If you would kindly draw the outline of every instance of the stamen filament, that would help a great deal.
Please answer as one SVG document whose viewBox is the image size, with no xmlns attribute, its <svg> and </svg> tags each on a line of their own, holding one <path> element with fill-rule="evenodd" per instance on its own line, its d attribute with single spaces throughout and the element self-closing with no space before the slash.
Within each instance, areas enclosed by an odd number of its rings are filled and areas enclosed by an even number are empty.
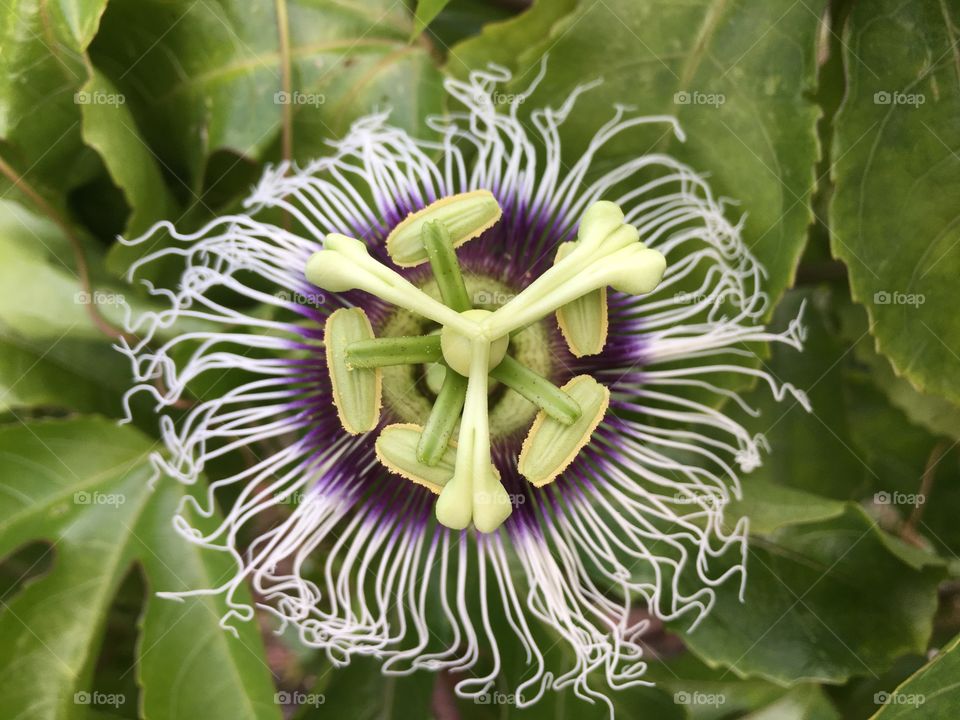
<svg viewBox="0 0 960 720">
<path fill-rule="evenodd" d="M 394 228 L 386 239 L 386 248 L 393 262 L 402 267 L 414 267 L 428 260 L 426 249 L 422 243 L 422 224 L 433 221 L 441 222 L 451 234 L 451 247 L 457 247 L 481 234 L 499 220 L 502 212 L 497 200 L 489 190 L 479 189 L 441 198 L 418 211 L 410 214 Z"/>
<path fill-rule="evenodd" d="M 451 242 L 450 234 L 444 224 L 434 221 L 424 223 L 421 232 L 421 240 L 426 250 L 433 274 L 437 282 L 441 297 L 444 303 L 454 311 L 461 312 L 471 309 L 472 305 L 462 274 L 456 254 Z"/>
<path fill-rule="evenodd" d="M 570 425 L 580 417 L 581 411 L 576 401 L 548 380 L 544 378 L 511 357 L 507 355 L 497 367 L 490 372 L 491 377 L 503 383 L 536 405 L 548 415 L 564 425 Z"/>
<path fill-rule="evenodd" d="M 401 276 L 371 258 L 371 262 L 381 267 L 393 276 L 389 283 L 378 278 L 379 282 L 370 282 L 365 286 L 358 287 L 390 303 L 413 312 L 444 326 L 450 326 L 467 335 L 473 335 L 476 331 L 476 324 L 463 318 L 460 314 L 443 304 L 435 300 Z"/>
<path fill-rule="evenodd" d="M 427 335 L 425 336 L 411 336 L 378 338 L 351 343 L 346 349 L 346 362 L 350 368 L 374 368 L 398 365 L 422 364 L 441 361 L 442 357 L 440 335 Z"/>
<path fill-rule="evenodd" d="M 606 344 L 609 326 L 607 295 L 607 289 L 604 287 L 587 294 L 565 305 L 560 306 L 555 313 L 558 326 L 568 347 L 575 357 L 599 354 Z M 560 261 L 574 249 L 575 243 L 566 242 L 557 248 L 556 261 Z"/>
<path fill-rule="evenodd" d="M 458 421 L 465 402 L 468 380 L 457 373 L 447 369 L 441 388 L 421 434 L 417 449 L 417 459 L 429 466 L 434 466 L 439 462 L 447 448 L 454 429 Z"/>
</svg>

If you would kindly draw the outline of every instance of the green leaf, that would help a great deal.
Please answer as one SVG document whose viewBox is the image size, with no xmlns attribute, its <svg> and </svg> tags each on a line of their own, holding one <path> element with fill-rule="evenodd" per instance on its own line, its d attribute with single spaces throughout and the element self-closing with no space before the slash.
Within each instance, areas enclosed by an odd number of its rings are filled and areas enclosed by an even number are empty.
<svg viewBox="0 0 960 720">
<path fill-rule="evenodd" d="M 856 424 L 863 425 L 862 410 L 883 419 L 879 409 L 862 409 L 856 403 L 864 398 L 849 386 L 858 369 L 850 343 L 839 336 L 832 310 L 837 303 L 834 293 L 820 291 L 790 293 L 778 312 L 793 316 L 800 300 L 807 299 L 808 347 L 803 355 L 775 350 L 767 368 L 775 376 L 809 390 L 814 413 L 768 400 L 769 391 L 762 387 L 747 398 L 763 412 L 750 429 L 766 434 L 774 450 L 763 466 L 743 480 L 743 499 L 731 507 L 731 516 L 748 515 L 752 537 L 745 602 L 740 605 L 733 589 L 723 588 L 714 611 L 695 632 L 684 634 L 689 646 L 712 665 L 731 668 L 731 675 L 762 677 L 785 684 L 803 679 L 837 682 L 854 675 L 877 675 L 905 652 L 922 652 L 929 635 L 942 568 L 935 558 L 879 530 L 858 506 L 832 498 L 865 498 L 879 486 L 892 464 L 876 460 L 894 448 L 907 461 L 898 440 L 914 427 L 889 420 L 873 425 L 871 454 L 865 454 Z M 900 469 L 908 493 L 917 491 L 923 468 L 922 454 L 914 466 Z M 875 627 L 897 626 L 896 632 L 877 634 Z"/>
<path fill-rule="evenodd" d="M 0 411 L 25 407 L 47 406 L 68 408 L 79 411 L 117 415 L 121 410 L 121 397 L 128 387 L 130 374 L 129 361 L 107 343 L 94 340 L 63 338 L 40 341 L 20 335 L 0 326 Z"/>
<path fill-rule="evenodd" d="M 171 530 L 171 519 L 183 494 L 180 487 L 158 490 L 138 528 L 137 558 L 144 568 L 150 587 L 138 650 L 138 674 L 146 717 L 188 719 L 200 716 L 211 720 L 241 718 L 268 720 L 280 717 L 279 707 L 257 622 L 237 623 L 237 637 L 223 629 L 218 623 L 226 608 L 221 598 L 199 598 L 180 603 L 154 596 L 157 591 L 182 591 L 216 587 L 230 579 L 236 571 L 235 561 L 228 555 L 203 549 L 189 543 Z M 218 512 L 205 529 L 211 530 L 220 521 Z M 237 599 L 241 602 L 252 600 L 244 589 Z"/>
<path fill-rule="evenodd" d="M 694 654 L 686 652 L 675 657 L 660 657 L 660 650 L 655 647 L 656 639 L 650 638 L 657 654 L 652 657 L 648 679 L 655 682 L 659 688 L 670 693 L 677 700 L 683 700 L 690 720 L 723 720 L 734 717 L 739 717 L 766 707 L 773 706 L 786 695 L 803 693 L 817 695 L 817 686 L 810 684 L 800 685 L 789 691 L 779 685 L 760 679 L 741 679 L 722 669 L 708 668 Z"/>
<path fill-rule="evenodd" d="M 863 308 L 850 304 L 844 293 L 822 288 L 788 292 L 773 318 L 778 326 L 795 315 L 800 301 L 806 301 L 805 324 L 808 331 L 804 353 L 775 347 L 765 369 L 781 381 L 788 381 L 807 391 L 813 408 L 810 413 L 791 400 L 776 402 L 765 385 L 747 395 L 748 402 L 762 411 L 759 417 L 746 421 L 751 433 L 763 433 L 773 450 L 761 466 L 746 478 L 744 497 L 733 512 L 750 516 L 752 531 L 765 533 L 777 515 L 770 512 L 785 508 L 782 518 L 813 520 L 821 510 L 823 519 L 842 511 L 845 505 L 826 498 L 857 500 L 869 506 L 885 528 L 897 534 L 914 508 L 909 499 L 924 491 L 927 496 L 915 531 L 946 557 L 959 547 L 954 511 L 960 496 L 949 478 L 952 465 L 948 457 L 938 463 L 932 487 L 922 491 L 924 469 L 938 439 L 902 412 L 879 386 L 907 383 L 892 376 L 887 360 L 873 352 L 865 322 L 860 322 Z M 814 495 L 793 496 L 780 486 L 788 486 Z M 770 496 L 771 489 L 783 495 L 782 502 Z M 888 377 L 877 371 L 876 365 L 890 373 Z M 887 500 L 876 503 L 885 493 Z"/>
<path fill-rule="evenodd" d="M 565 688 L 558 691 L 548 691 L 532 707 L 516 708 L 514 694 L 496 689 L 473 701 L 459 700 L 457 704 L 460 716 L 464 720 L 603 720 L 612 717 L 608 706 L 600 701 L 589 703 L 575 695 L 573 689 Z M 684 720 L 686 716 L 683 704 L 659 688 L 636 686 L 605 693 L 613 705 L 615 717 L 619 720 L 646 720 L 650 718 L 661 720 Z M 593 681 L 599 691 L 606 681 L 600 676 Z"/>
<path fill-rule="evenodd" d="M 790 691 L 769 705 L 742 717 L 742 720 L 840 720 L 841 716 L 821 688 L 799 687 Z"/>
<path fill-rule="evenodd" d="M 870 379 L 888 398 L 890 403 L 902 411 L 914 423 L 934 434 L 960 439 L 960 408 L 942 397 L 926 394 L 916 389 L 908 380 L 897 376 L 888 359 L 877 352 L 868 332 L 869 325 L 863 306 L 851 304 L 840 309 L 843 326 L 842 331 L 847 342 L 853 343 L 856 360 L 866 367 Z"/>
<path fill-rule="evenodd" d="M 91 320 L 91 301 L 96 301 L 96 310 L 116 327 L 122 327 L 127 304 L 140 313 L 159 308 L 155 302 L 139 298 L 136 288 L 123 287 L 107 281 L 101 248 L 85 234 L 77 235 L 86 252 L 93 291 L 84 290 L 74 264 L 72 249 L 60 226 L 11 201 L 0 200 L 0 331 L 0 410 L 44 406 L 119 416 L 123 410 L 121 399 L 131 380 L 130 361 L 113 347 L 114 340 Z M 210 325 L 189 319 L 162 330 L 164 337 Z"/>
<path fill-rule="evenodd" d="M 494 2 L 488 0 L 459 0 L 447 5 L 444 10 L 430 25 L 430 38 L 438 48 L 448 51 L 458 43 L 467 38 L 478 35 L 489 24 L 507 19 L 527 10 L 526 4 L 520 3 Z"/>
<path fill-rule="evenodd" d="M 848 265 L 853 298 L 866 306 L 878 349 L 891 360 L 896 371 L 922 391 L 960 404 L 960 328 L 955 320 L 956 281 L 960 271 L 960 240 L 956 204 L 944 200 L 960 193 L 960 93 L 955 43 L 960 14 L 957 4 L 930 0 L 909 3 L 883 0 L 871 4 L 854 4 L 845 35 L 844 53 L 847 82 L 846 98 L 835 120 L 835 138 L 833 144 L 835 191 L 830 213 L 832 252 Z"/>
<path fill-rule="evenodd" d="M 422 130 L 424 114 L 440 110 L 440 78 L 426 47 L 407 44 L 413 22 L 404 5 L 383 0 L 361 3 L 316 3 L 300 0 L 281 3 L 286 12 L 289 52 L 282 48 L 275 3 L 163 1 L 159 0 L 118 0 L 111 2 L 91 51 L 94 62 L 127 98 L 144 137 L 166 166 L 183 179 L 187 200 L 198 194 L 207 157 L 219 149 L 256 159 L 274 154 L 287 110 L 292 114 L 293 155 L 303 161 L 330 152 L 324 141 L 343 135 L 352 121 L 376 108 L 393 107 L 392 123 Z M 283 68 L 288 62 L 291 68 L 290 90 L 285 94 Z"/>
<path fill-rule="evenodd" d="M 919 391 L 902 378 L 895 375 L 887 361 L 875 355 L 880 361 L 873 366 L 875 372 L 874 379 L 886 392 L 891 404 L 903 411 L 910 421 L 925 428 L 932 433 L 960 440 L 960 407 L 940 397 L 928 395 Z"/>
<path fill-rule="evenodd" d="M 937 438 L 915 423 L 900 409 L 892 404 L 889 398 L 868 377 L 847 368 L 847 414 L 849 419 L 851 448 L 873 472 L 873 489 L 914 493 L 919 491 L 925 466 L 937 442 Z"/>
<path fill-rule="evenodd" d="M 157 591 L 215 585 L 233 572 L 231 559 L 198 549 L 175 533 L 169 518 L 185 489 L 177 483 L 163 479 L 154 491 L 150 486 L 149 440 L 137 432 L 102 419 L 81 418 L 0 427 L 0 490 L 7 499 L 0 510 L 0 556 L 8 555 L 23 544 L 40 539 L 49 541 L 55 558 L 50 572 L 26 584 L 15 597 L 6 599 L 0 618 L 0 689 L 6 714 L 34 718 L 82 718 L 88 709 L 109 711 L 112 707 L 96 707 L 98 688 L 90 686 L 111 600 L 133 563 L 142 565 L 150 587 L 139 650 L 143 711 L 148 718 L 279 718 L 257 628 L 243 623 L 236 639 L 218 627 L 223 601 L 208 597 L 177 603 L 152 596 Z M 84 693 L 93 698 L 93 705 L 84 704 Z"/>
<path fill-rule="evenodd" d="M 10 143 L 10 163 L 24 172 L 29 168 L 29 182 L 47 188 L 65 189 L 73 186 L 79 176 L 87 172 L 81 166 L 83 148 L 80 132 L 80 112 L 74 95 L 87 79 L 84 53 L 93 38 L 106 5 L 106 0 L 48 3 L 31 0 L 12 0 L 0 14 L 0 84 L 0 138 Z"/>
<path fill-rule="evenodd" d="M 875 695 L 874 702 L 883 706 L 873 717 L 879 720 L 894 720 L 898 718 L 954 718 L 960 714 L 960 654 L 960 635 L 951 641 L 929 662 L 896 688 L 892 693 L 882 692 Z"/>
<path fill-rule="evenodd" d="M 808 412 L 796 399 L 788 394 L 779 402 L 763 383 L 745 397 L 747 402 L 761 412 L 757 418 L 745 418 L 745 425 L 751 433 L 763 433 L 772 450 L 763 459 L 763 465 L 752 473 L 750 477 L 785 485 L 826 497 L 838 499 L 861 499 L 873 488 L 874 474 L 854 447 L 851 438 L 852 428 L 847 401 L 848 380 L 843 371 L 851 359 L 850 342 L 838 336 L 833 315 L 836 294 L 824 288 L 795 290 L 787 293 L 775 312 L 772 325 L 782 327 L 798 314 L 801 304 L 805 302 L 804 321 L 806 336 L 804 351 L 800 352 L 785 346 L 774 346 L 763 368 L 781 383 L 790 383 L 808 395 L 812 411 Z"/>
<path fill-rule="evenodd" d="M 296 694 L 290 692 L 291 699 L 297 699 L 303 710 L 295 716 L 297 720 L 324 720 L 331 717 L 351 718 L 351 720 L 430 720 L 433 716 L 431 711 L 432 689 L 437 676 L 432 673 L 420 671 L 408 676 L 384 676 L 380 670 L 380 662 L 372 658 L 354 657 L 347 666 L 340 668 L 329 667 L 321 676 L 310 693 Z"/>
<path fill-rule="evenodd" d="M 166 186 L 155 157 L 140 135 L 126 102 L 125 96 L 101 73 L 94 69 L 89 80 L 80 90 L 80 97 L 87 99 L 81 106 L 82 118 L 82 132 L 84 141 L 99 152 L 113 180 L 124 193 L 131 210 L 125 233 L 129 237 L 137 236 L 158 220 L 169 217 L 173 213 L 174 203 Z"/>
<path fill-rule="evenodd" d="M 812 216 L 810 202 L 815 183 L 813 168 L 820 152 L 814 128 L 820 113 L 808 96 L 815 87 L 817 31 L 826 2 L 795 3 L 790 0 L 753 0 L 738 3 L 704 0 L 679 4 L 668 0 L 614 0 L 598 3 L 583 0 L 570 15 L 543 10 L 540 0 L 537 9 L 493 28 L 453 49 L 451 58 L 466 59 L 473 68 L 493 59 L 514 69 L 513 92 L 527 87 L 548 47 L 548 72 L 537 91 L 523 106 L 533 108 L 545 102 L 556 104 L 578 85 L 602 78 L 604 83 L 581 98 L 579 105 L 559 129 L 567 164 L 579 157 L 600 125 L 608 119 L 616 103 L 633 106 L 645 115 L 676 115 L 689 137 L 685 143 L 673 141 L 668 125 L 643 126 L 611 143 L 597 159 L 604 168 L 647 151 L 667 151 L 700 171 L 709 172 L 714 194 L 742 201 L 730 215 L 746 214 L 743 238 L 770 272 L 766 288 L 774 302 L 792 280 Z M 458 75 L 466 71 L 452 59 L 446 69 Z"/>
<path fill-rule="evenodd" d="M 128 232 L 138 233 L 155 221 L 170 214 L 172 204 L 155 158 L 141 140 L 136 125 L 125 105 L 126 98 L 92 65 L 87 54 L 108 3 L 103 1 L 46 4 L 20 1 L 0 19 L 0 39 L 6 40 L 0 66 L 6 85 L 0 84 L 0 137 L 9 142 L 8 160 L 15 172 L 21 172 L 26 182 L 67 216 L 68 193 L 81 186 L 89 194 L 68 199 L 91 205 L 90 199 L 113 191 L 92 148 L 99 153 L 114 182 L 124 193 L 131 212 L 127 225 Z M 122 202 L 95 208 L 72 208 L 79 215 L 111 216 L 124 210 Z M 117 220 L 103 223 L 119 227 Z"/>
<path fill-rule="evenodd" d="M 415 40 L 450 2 L 450 0 L 417 0 L 416 4 L 414 28 L 410 36 L 411 41 Z"/>
<path fill-rule="evenodd" d="M 751 476 L 744 481 L 743 498 L 730 504 L 728 514 L 730 518 L 745 516 L 749 518 L 751 532 L 760 535 L 770 535 L 788 526 L 830 519 L 842 515 L 845 510 L 845 503 L 786 487 L 776 485 L 762 479 Z"/>
<path fill-rule="evenodd" d="M 761 677 L 786 685 L 807 681 L 839 683 L 853 676 L 879 674 L 903 653 L 923 653 L 929 639 L 937 603 L 937 585 L 945 573 L 940 562 L 885 535 L 859 507 L 849 504 L 842 515 L 823 520 L 786 525 L 793 507 L 784 504 L 778 522 L 767 519 L 766 526 L 779 528 L 767 535 L 752 537 L 748 560 L 748 577 L 743 604 L 738 600 L 735 588 L 723 588 L 711 613 L 695 631 L 683 633 L 689 647 L 712 666 L 724 666 L 738 677 Z"/>
<path fill-rule="evenodd" d="M 53 222 L 37 215 L 14 202 L 0 200 L 0 254 L 5 259 L 0 265 L 0 322 L 21 335 L 32 338 L 45 337 L 56 338 L 64 336 L 105 339 L 92 321 L 85 305 L 90 302 L 90 293 L 83 290 L 78 274 L 74 268 L 69 242 Z M 118 324 L 123 318 L 121 302 L 126 298 L 123 293 L 103 288 L 98 306 L 107 318 Z M 98 264 L 96 253 L 91 253 L 89 260 L 92 266 Z"/>
<path fill-rule="evenodd" d="M 945 440 L 940 441 L 912 423 L 900 410 L 888 403 L 883 395 L 869 385 L 857 392 L 858 412 L 855 424 L 854 442 L 857 450 L 877 475 L 873 493 L 869 500 L 873 505 L 872 511 L 890 530 L 915 538 L 945 558 L 955 560 L 960 554 L 960 529 L 956 520 L 956 510 L 960 503 L 960 484 L 956 483 L 959 453 L 955 444 Z"/>
<path fill-rule="evenodd" d="M 562 31 L 560 27 L 561 22 L 577 8 L 577 0 L 542 0 L 535 3 L 521 15 L 499 22 L 486 25 L 479 36 L 467 39 L 459 43 L 451 50 L 446 70 L 456 75 L 465 75 L 469 70 L 483 67 L 490 62 L 511 68 L 523 53 L 533 53 L 535 48 L 542 53 L 550 47 L 551 37 Z"/>
<path fill-rule="evenodd" d="M 0 326 L 29 339 L 50 338 L 96 339 L 106 344 L 112 341 L 92 321 L 87 306 L 95 300 L 100 314 L 118 328 L 125 318 L 125 305 L 131 306 L 137 314 L 161 308 L 158 303 L 140 298 L 136 289 L 120 285 L 106 274 L 101 249 L 84 234 L 78 236 L 85 250 L 93 290 L 85 290 L 75 269 L 69 241 L 55 223 L 34 213 L 15 202 L 0 200 L 0 254 L 4 261 L 0 265 Z M 187 320 L 176 327 L 162 330 L 165 336 L 191 329 L 210 327 L 209 323 Z"/>
</svg>

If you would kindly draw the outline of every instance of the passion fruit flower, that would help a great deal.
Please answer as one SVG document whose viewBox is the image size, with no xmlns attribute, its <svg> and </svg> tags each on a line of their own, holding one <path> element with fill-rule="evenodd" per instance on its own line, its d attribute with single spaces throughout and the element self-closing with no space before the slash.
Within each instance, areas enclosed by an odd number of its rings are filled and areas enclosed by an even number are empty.
<svg viewBox="0 0 960 720">
<path fill-rule="evenodd" d="M 593 159 L 608 142 L 640 124 L 660 123 L 683 141 L 682 130 L 670 116 L 640 117 L 619 106 L 571 168 L 562 163 L 558 129 L 585 88 L 578 88 L 561 107 L 534 110 L 528 127 L 518 112 L 540 79 L 498 112 L 494 99 L 510 75 L 497 67 L 445 85 L 462 110 L 429 120 L 437 140 L 419 140 L 389 125 L 386 112 L 360 119 L 327 156 L 300 168 L 285 163 L 267 171 L 245 204 L 247 213 L 224 216 L 191 234 L 162 222 L 133 245 L 167 232 L 175 241 L 145 255 L 129 272 L 158 261 L 183 264 L 176 288 L 146 287 L 170 307 L 130 320 L 139 342 L 121 347 L 132 360 L 137 392 L 153 396 L 166 449 L 152 456 L 157 472 L 190 485 L 208 474 L 207 491 L 184 497 L 173 524 L 192 543 L 233 555 L 238 571 L 218 587 L 194 589 L 182 595 L 223 594 L 229 608 L 221 625 L 252 619 L 253 609 L 237 590 L 251 583 L 257 605 L 340 665 L 357 655 L 377 656 L 387 674 L 446 669 L 462 697 L 480 697 L 494 688 L 509 644 L 518 643 L 527 666 L 514 697 L 524 707 L 552 689 L 571 686 L 581 698 L 605 698 L 605 691 L 646 681 L 641 637 L 650 616 L 699 622 L 714 604 L 715 587 L 734 575 L 745 579 L 747 518 L 725 517 L 726 504 L 741 493 L 737 473 L 757 467 L 765 441 L 744 429 L 733 414 L 753 413 L 730 378 L 760 379 L 779 399 L 789 392 L 806 406 L 804 394 L 758 369 L 753 350 L 763 342 L 802 346 L 799 318 L 781 333 L 765 329 L 764 273 L 701 175 L 665 154 L 643 154 L 598 172 Z M 547 648 L 566 645 L 567 666 L 558 666 Z M 175 323 L 192 328 L 166 339 Z M 219 503 L 225 516 L 210 530 Z"/>
</svg>

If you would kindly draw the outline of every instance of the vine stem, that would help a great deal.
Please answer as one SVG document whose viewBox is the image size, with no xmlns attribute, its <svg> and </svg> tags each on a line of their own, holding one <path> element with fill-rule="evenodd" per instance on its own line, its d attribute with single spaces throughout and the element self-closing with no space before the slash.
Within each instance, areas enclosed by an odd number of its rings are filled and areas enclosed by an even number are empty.
<svg viewBox="0 0 960 720">
<path fill-rule="evenodd" d="M 292 85 L 292 67 L 290 50 L 289 21 L 286 0 L 275 0 L 280 58 L 281 89 L 289 101 L 281 106 L 282 117 L 281 132 L 282 154 L 283 160 L 288 161 L 292 158 L 293 131 L 292 124 L 293 107 L 291 95 Z"/>
<path fill-rule="evenodd" d="M 923 497 L 923 502 L 916 502 L 910 515 L 901 530 L 900 535 L 902 539 L 915 545 L 921 545 L 916 528 L 922 519 L 924 507 L 932 489 L 936 467 L 951 448 L 946 440 L 940 440 L 935 444 L 928 458 L 922 477 L 918 495 Z"/>
</svg>

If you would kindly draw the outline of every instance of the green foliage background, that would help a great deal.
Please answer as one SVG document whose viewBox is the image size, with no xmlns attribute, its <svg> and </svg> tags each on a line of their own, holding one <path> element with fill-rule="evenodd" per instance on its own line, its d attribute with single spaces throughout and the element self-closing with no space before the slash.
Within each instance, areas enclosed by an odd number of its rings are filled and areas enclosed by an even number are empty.
<svg viewBox="0 0 960 720">
<path fill-rule="evenodd" d="M 565 156 L 575 160 L 615 103 L 678 117 L 689 138 L 684 144 L 655 133 L 605 148 L 602 164 L 650 150 L 666 151 L 709 174 L 716 194 L 737 199 L 747 216 L 743 237 L 767 268 L 772 321 L 782 326 L 806 300 L 809 335 L 805 354 L 776 351 L 764 362 L 771 373 L 809 392 L 815 412 L 771 401 L 764 387 L 750 393 L 763 412 L 751 428 L 766 434 L 775 452 L 746 482 L 742 509 L 753 521 L 746 604 L 724 587 L 711 617 L 693 634 L 684 626 L 662 628 L 650 637 L 651 676 L 659 685 L 617 695 L 618 718 L 960 718 L 960 656 L 954 636 L 960 629 L 960 322 L 956 316 L 960 275 L 960 4 L 955 0 L 689 0 L 539 0 L 530 9 L 523 1 L 422 0 L 417 7 L 384 0 L 6 0 L 0 10 L 0 566 L 0 706 L 3 718 L 416 718 L 591 717 L 605 712 L 561 693 L 529 711 L 461 702 L 435 677 L 383 678 L 371 661 L 334 671 L 323 657 L 249 622 L 236 638 L 220 629 L 221 601 L 207 598 L 179 604 L 156 598 L 154 591 L 214 586 L 233 572 L 228 559 L 190 547 L 175 537 L 168 521 L 184 487 L 165 481 L 150 489 L 148 453 L 158 445 L 155 426 L 116 426 L 129 369 L 110 343 L 121 312 L 114 295 L 144 308 L 149 303 L 121 279 L 136 252 L 115 242 L 167 217 L 186 230 L 235 207 L 268 161 L 315 158 L 359 116 L 390 105 L 393 123 L 423 136 L 426 116 L 446 109 L 441 81 L 494 61 L 511 69 L 521 90 L 549 53 L 549 73 L 528 104 L 556 103 L 581 82 L 605 80 L 562 128 Z M 301 92 L 317 101 L 302 105 L 276 104 L 276 92 Z M 723 95 L 722 105 L 683 101 L 693 93 Z"/>
</svg>

